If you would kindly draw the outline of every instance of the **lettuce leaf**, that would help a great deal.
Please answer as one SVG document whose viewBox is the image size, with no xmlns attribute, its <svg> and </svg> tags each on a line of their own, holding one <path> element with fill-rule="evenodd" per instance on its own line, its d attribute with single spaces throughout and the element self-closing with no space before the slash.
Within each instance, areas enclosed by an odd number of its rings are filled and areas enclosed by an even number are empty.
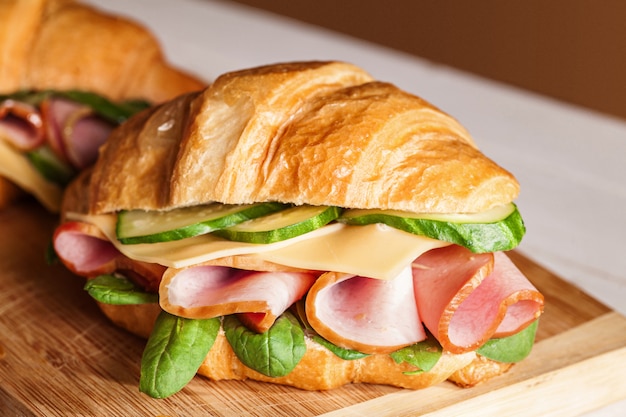
<svg viewBox="0 0 626 417">
<path fill-rule="evenodd" d="M 39 91 L 23 90 L 10 94 L 0 95 L 0 102 L 10 99 L 30 104 L 34 106 L 38 106 L 45 100 L 51 97 L 55 97 L 64 98 L 84 105 L 92 109 L 92 111 L 107 120 L 113 123 L 120 124 L 136 113 L 150 107 L 150 103 L 144 100 L 128 100 L 117 102 L 113 102 L 99 94 L 85 91 L 75 90 L 43 90 Z"/>
<path fill-rule="evenodd" d="M 391 358 L 398 364 L 405 362 L 418 368 L 420 368 L 414 371 L 403 372 L 408 375 L 429 371 L 435 366 L 442 354 L 442 349 L 439 343 L 434 337 L 430 336 L 425 340 L 395 351 L 390 354 Z"/>
<path fill-rule="evenodd" d="M 174 394 L 184 388 L 195 375 L 216 340 L 221 324 L 219 318 L 205 319 L 189 319 L 178 317 L 162 311 L 158 317 L 151 335 L 148 341 L 141 360 L 140 391 L 145 393 L 154 398 L 164 398 Z"/>
<path fill-rule="evenodd" d="M 100 302 L 107 304 L 121 305 L 130 304 L 139 304 L 154 303 L 158 302 L 158 295 L 154 293 L 150 293 L 146 292 L 125 277 L 110 275 L 101 275 L 93 279 L 88 280 L 83 288 L 95 299 Z"/>
<path fill-rule="evenodd" d="M 512 363 L 519 362 L 529 355 L 533 346 L 538 325 L 538 320 L 536 320 L 522 331 L 509 337 L 491 339 L 478 349 L 477 353 L 488 358 L 499 362 Z"/>
<path fill-rule="evenodd" d="M 312 338 L 315 342 L 323 346 L 340 358 L 344 360 L 351 360 L 360 359 L 369 356 L 369 354 L 363 353 L 356 350 L 350 349 L 342 348 L 325 339 L 317 334 L 313 334 Z"/>
<path fill-rule="evenodd" d="M 227 340 L 240 361 L 247 366 L 266 376 L 277 377 L 288 375 L 298 364 L 306 352 L 306 344 L 303 330 L 298 321 L 291 313 L 286 312 L 278 318 L 270 329 L 264 333 L 260 334 L 250 330 L 240 322 L 236 315 L 224 316 L 223 326 Z"/>
</svg>

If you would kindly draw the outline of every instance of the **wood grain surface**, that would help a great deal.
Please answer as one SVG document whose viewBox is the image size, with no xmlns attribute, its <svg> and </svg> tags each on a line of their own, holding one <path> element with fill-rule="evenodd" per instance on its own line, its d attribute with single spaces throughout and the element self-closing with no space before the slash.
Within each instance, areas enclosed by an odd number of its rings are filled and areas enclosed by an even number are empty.
<svg viewBox="0 0 626 417">
<path fill-rule="evenodd" d="M 474 388 L 464 389 L 446 383 L 418 392 L 377 385 L 352 385 L 326 392 L 307 392 L 291 388 L 249 381 L 213 382 L 198 376 L 181 392 L 165 400 L 151 399 L 138 391 L 139 367 L 144 341 L 115 327 L 104 318 L 92 300 L 82 289 L 83 279 L 72 275 L 59 265 L 48 266 L 43 257 L 57 219 L 32 202 L 25 201 L 0 213 L 0 415 L 5 416 L 266 416 L 370 416 L 432 415 L 437 416 L 479 415 L 576 415 L 626 397 L 626 319 L 518 253 L 511 253 L 512 259 L 545 295 L 547 306 L 539 327 L 535 348 L 529 357 L 506 374 Z"/>
</svg>

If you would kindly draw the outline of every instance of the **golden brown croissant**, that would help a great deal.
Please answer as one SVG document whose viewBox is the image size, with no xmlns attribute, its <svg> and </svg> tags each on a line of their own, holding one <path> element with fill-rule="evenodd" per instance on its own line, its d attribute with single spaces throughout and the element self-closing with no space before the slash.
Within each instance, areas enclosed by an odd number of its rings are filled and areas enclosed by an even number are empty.
<svg viewBox="0 0 626 417">
<path fill-rule="evenodd" d="M 344 207 L 390 209 L 422 213 L 466 213 L 479 212 L 514 201 L 520 188 L 514 177 L 479 151 L 467 131 L 453 118 L 421 99 L 405 92 L 391 84 L 375 81 L 364 71 L 350 64 L 313 62 L 276 65 L 226 74 L 201 93 L 181 97 L 135 119 L 117 131 L 105 146 L 94 172 L 91 210 L 96 213 L 128 209 L 158 209 L 217 201 L 235 205 L 268 200 L 297 204 L 332 205 Z M 173 124 L 165 131 L 159 127 L 172 120 Z M 131 171 L 132 175 L 121 177 L 117 173 Z M 162 140 L 154 141 L 153 136 L 157 133 Z"/>
<path fill-rule="evenodd" d="M 0 95 L 9 95 L 19 91 L 55 91 L 78 90 L 96 94 L 115 102 L 126 100 L 144 100 L 150 103 L 158 103 L 187 92 L 198 90 L 205 86 L 205 82 L 167 62 L 156 39 L 146 28 L 128 19 L 104 13 L 92 7 L 70 0 L 3 0 L 0 4 Z M 57 211 L 62 187 L 37 180 L 27 181 L 32 175 L 6 169 L 0 170 L 0 182 L 7 183 L 7 178 L 38 198 L 50 210 Z M 0 150 L 0 154 L 10 158 L 24 158 L 23 155 L 10 156 L 11 152 L 21 154 L 33 148 L 28 146 L 15 148 L 15 141 L 8 140 Z M 7 125 L 11 124 L 10 119 L 16 111 L 12 104 L 4 105 L 0 102 L 0 120 L 5 119 Z M 10 193 L 0 198 L 4 206 L 20 193 Z M 10 126 L 0 126 L 0 140 L 6 140 Z M 16 188 L 4 184 L 0 191 Z M 25 160 L 18 163 L 28 168 L 30 162 Z M 80 170 L 83 164 L 76 164 Z M 45 122 L 41 129 L 46 129 Z"/>
<path fill-rule="evenodd" d="M 514 177 L 480 152 L 466 130 L 456 120 L 420 98 L 373 78 L 357 66 L 341 62 L 301 62 L 270 65 L 224 74 L 204 90 L 184 95 L 136 115 L 114 131 L 101 149 L 99 160 L 68 187 L 54 241 L 55 250 L 66 267 L 92 282 L 119 272 L 155 298 L 138 305 L 110 305 L 96 297 L 102 310 L 116 324 L 145 337 L 157 328 L 148 343 L 146 366 L 142 368 L 143 391 L 157 397 L 171 395 L 175 390 L 162 391 L 160 364 L 152 355 L 164 349 L 150 349 L 151 341 L 168 340 L 162 333 L 213 320 L 215 328 L 193 334 L 214 334 L 215 339 L 189 369 L 215 380 L 248 378 L 309 389 L 327 389 L 354 382 L 377 383 L 419 389 L 447 379 L 469 386 L 505 371 L 511 366 L 483 359 L 477 350 L 491 341 L 522 333 L 525 341 L 533 337 L 532 325 L 543 310 L 543 297 L 502 252 L 516 246 L 524 232 L 521 216 L 474 219 L 469 239 L 459 243 L 440 223 L 466 224 L 469 216 L 513 206 L 520 187 Z M 195 210 L 226 210 L 250 203 L 270 205 L 287 203 L 286 211 L 252 219 L 251 234 L 301 229 L 310 219 L 280 227 L 289 210 L 341 208 L 341 215 L 311 231 L 288 233 L 278 240 L 251 241 L 222 234 L 228 225 L 187 235 L 187 231 L 203 222 L 177 223 Z M 434 223 L 434 232 L 398 230 L 397 224 L 380 217 L 373 224 L 348 222 L 343 214 L 355 210 L 410 219 L 448 214 L 462 217 Z M 248 341 L 284 325 L 285 320 L 304 334 L 293 346 L 276 348 Z M 407 360 L 397 353 L 419 341 L 436 340 L 440 347 L 420 344 L 418 356 L 442 352 L 434 368 Z M 286 370 L 264 369 L 266 362 L 275 363 L 274 353 L 302 353 Z M 487 230 L 495 223 L 507 230 L 506 246 L 477 247 L 479 241 L 501 241 Z M 148 225 L 148 240 L 125 242 L 121 235 L 138 224 Z M 492 355 L 503 362 L 516 361 L 528 353 L 515 341 L 516 359 Z M 170 327 L 160 321 L 162 317 L 185 321 Z M 184 363 L 191 358 L 186 352 L 171 362 Z"/>
<path fill-rule="evenodd" d="M 442 382 L 456 373 L 462 373 L 465 369 L 472 370 L 495 366 L 493 361 L 486 360 L 476 361 L 476 365 L 472 365 L 477 356 L 472 352 L 459 355 L 444 353 L 434 368 L 418 375 L 409 373 L 415 368 L 405 363 L 399 365 L 389 355 L 377 354 L 354 360 L 344 360 L 310 339 L 306 340 L 307 350 L 297 367 L 287 375 L 282 377 L 269 377 L 246 366 L 239 360 L 226 339 L 224 333 L 220 331 L 213 346 L 198 371 L 199 374 L 216 381 L 225 380 L 242 380 L 249 379 L 296 387 L 307 390 L 324 390 L 336 388 L 349 383 L 362 383 L 385 384 L 412 389 L 422 389 Z M 98 304 L 102 311 L 113 323 L 142 337 L 148 338 L 152 332 L 153 326 L 160 309 L 157 304 L 125 305 Z M 504 372 L 506 368 L 497 373 L 465 378 L 473 385 Z"/>
<path fill-rule="evenodd" d="M 131 99 L 144 99 L 154 103 L 164 101 L 182 93 L 200 89 L 205 85 L 204 81 L 168 64 L 155 37 L 144 27 L 128 19 L 107 14 L 72 0 L 8 0 L 0 2 L 0 95 L 24 89 L 35 90 L 53 89 L 58 90 L 77 89 L 101 94 L 113 100 Z"/>
</svg>

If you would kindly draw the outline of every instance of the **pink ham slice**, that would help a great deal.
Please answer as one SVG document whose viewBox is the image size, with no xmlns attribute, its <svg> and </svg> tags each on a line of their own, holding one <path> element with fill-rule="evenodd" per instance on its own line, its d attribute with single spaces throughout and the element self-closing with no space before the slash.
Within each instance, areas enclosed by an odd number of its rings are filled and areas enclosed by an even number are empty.
<svg viewBox="0 0 626 417">
<path fill-rule="evenodd" d="M 142 262 L 133 260 L 123 255 L 114 247 L 97 227 L 87 223 L 79 222 L 66 222 L 57 228 L 53 237 L 53 246 L 60 259 L 67 268 L 75 274 L 89 278 L 118 271 L 148 291 L 157 292 L 159 283 L 166 267 L 155 264 Z"/>
<path fill-rule="evenodd" d="M 162 309 L 181 317 L 206 318 L 238 313 L 246 325 L 259 332 L 267 331 L 278 316 L 306 294 L 306 317 L 315 331 L 338 346 L 355 349 L 365 353 L 385 353 L 424 340 L 426 336 L 422 322 L 448 352 L 459 354 L 475 350 L 491 338 L 507 336 L 518 332 L 539 317 L 543 309 L 543 297 L 515 266 L 504 253 L 474 254 L 462 247 L 452 246 L 432 250 L 422 255 L 393 280 L 379 280 L 332 272 L 317 275 L 309 272 L 260 272 L 239 270 L 223 266 L 203 265 L 182 269 L 166 269 L 159 265 L 134 261 L 120 254 L 95 225 L 78 222 L 67 222 L 57 228 L 53 240 L 55 250 L 65 265 L 73 272 L 89 277 L 120 270 L 148 290 L 159 291 Z"/>
<path fill-rule="evenodd" d="M 32 150 L 42 145 L 45 139 L 45 131 L 41 115 L 37 109 L 31 105 L 8 99 L 0 103 L 0 136 L 6 140 L 18 149 L 26 151 Z"/>
<path fill-rule="evenodd" d="M 49 144 L 56 154 L 76 168 L 83 169 L 93 163 L 96 159 L 99 147 L 104 143 L 115 126 L 97 116 L 86 106 L 64 99 L 52 98 L 44 101 L 41 106 L 42 111 L 46 124 Z"/>
<path fill-rule="evenodd" d="M 209 318 L 241 313 L 253 313 L 242 317 L 247 325 L 253 326 L 252 330 L 263 332 L 269 329 L 278 316 L 304 295 L 316 279 L 316 274 L 300 272 L 262 272 L 239 270 L 221 266 L 206 265 L 192 267 L 180 270 L 170 269 L 164 274 L 160 291 L 160 302 L 164 310 L 179 316 L 191 318 Z"/>
<path fill-rule="evenodd" d="M 520 331 L 538 318 L 543 309 L 543 297 L 518 269 L 514 265 L 504 253 L 500 252 L 492 254 L 474 254 L 461 246 L 450 246 L 445 248 L 431 250 L 418 258 L 413 267 L 416 302 L 425 325 L 439 341 L 444 349 L 457 354 L 475 350 L 492 337 L 503 337 Z"/>
<path fill-rule="evenodd" d="M 32 105 L 9 99 L 0 103 L 0 135 L 20 150 L 29 151 L 33 150 L 47 142 L 52 150 L 61 160 L 70 163 L 74 168 L 83 169 L 92 164 L 96 159 L 99 147 L 103 144 L 115 126 L 95 114 L 88 107 L 68 100 L 56 98 L 45 99 L 41 104 L 41 112 Z"/>
<path fill-rule="evenodd" d="M 419 257 L 408 271 L 389 281 L 385 281 L 334 273 L 326 273 L 319 278 L 307 295 L 306 308 L 307 319 L 315 331 L 338 346 L 355 349 L 365 353 L 380 353 L 389 352 L 424 339 L 425 335 L 420 320 L 439 341 L 445 350 L 459 354 L 475 350 L 492 337 L 502 337 L 517 333 L 539 317 L 543 309 L 543 297 L 503 253 L 475 254 L 462 247 L 453 245 L 429 251 Z"/>
<path fill-rule="evenodd" d="M 380 280 L 330 272 L 322 275 L 316 282 L 308 293 L 306 301 L 306 311 L 307 319 L 315 331 L 328 340 L 341 347 L 357 350 L 364 353 L 388 353 L 425 339 L 426 335 L 420 319 L 413 294 L 411 267 L 404 270 L 399 276 L 391 280 Z"/>
</svg>

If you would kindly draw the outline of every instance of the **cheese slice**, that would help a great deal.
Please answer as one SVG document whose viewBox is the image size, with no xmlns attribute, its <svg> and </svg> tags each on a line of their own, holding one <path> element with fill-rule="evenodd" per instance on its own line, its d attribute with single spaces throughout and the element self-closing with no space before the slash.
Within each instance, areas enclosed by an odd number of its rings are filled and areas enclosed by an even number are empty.
<svg viewBox="0 0 626 417">
<path fill-rule="evenodd" d="M 283 265 L 314 270 L 340 272 L 367 277 L 389 280 L 395 277 L 423 253 L 431 249 L 450 245 L 450 243 L 408 233 L 382 224 L 373 224 L 364 226 L 347 226 L 332 233 L 300 241 L 279 249 L 261 253 L 256 255 L 264 260 Z"/>
<path fill-rule="evenodd" d="M 122 244 L 116 237 L 116 215 L 112 214 L 98 215 L 89 215 L 74 213 L 67 213 L 67 219 L 90 223 L 98 227 L 120 252 L 129 258 L 144 262 L 157 263 L 168 267 L 181 268 L 220 258 L 229 256 L 259 253 L 265 251 L 275 250 L 303 239 L 309 239 L 313 237 L 331 233 L 346 226 L 337 223 L 291 239 L 270 244 L 259 244 L 231 241 L 209 234 L 173 241 L 142 244 Z"/>
<path fill-rule="evenodd" d="M 238 255 L 253 255 L 267 261 L 298 268 L 340 272 L 380 279 L 391 279 L 421 254 L 431 249 L 449 245 L 449 243 L 401 231 L 384 225 L 376 224 L 365 226 L 350 226 L 338 223 L 333 223 L 298 237 L 270 244 L 253 244 L 226 240 L 209 234 L 175 241 L 144 244 L 124 245 L 117 240 L 115 231 L 116 215 L 87 215 L 75 213 L 67 213 L 67 219 L 91 223 L 98 227 L 122 254 L 130 258 L 141 261 L 160 264 L 168 267 L 181 268 L 224 257 Z"/>
<path fill-rule="evenodd" d="M 27 157 L 15 149 L 4 141 L 0 139 L 0 175 L 8 179 L 37 198 L 45 208 L 52 212 L 58 212 L 61 204 L 63 189 L 59 186 L 46 180 L 34 167 L 29 161 Z"/>
</svg>

